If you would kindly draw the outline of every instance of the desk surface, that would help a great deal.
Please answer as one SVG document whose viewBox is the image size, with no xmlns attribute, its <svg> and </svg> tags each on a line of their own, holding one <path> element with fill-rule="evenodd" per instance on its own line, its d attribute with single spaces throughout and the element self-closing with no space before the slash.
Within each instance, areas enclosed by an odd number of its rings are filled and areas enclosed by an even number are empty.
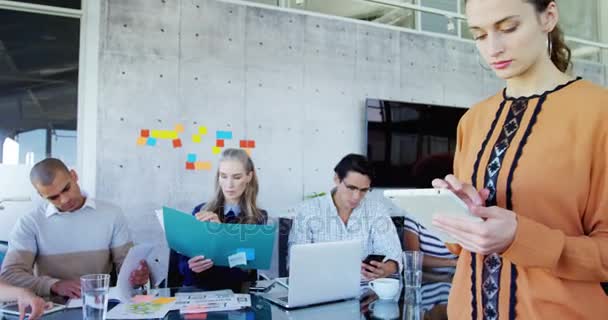
<svg viewBox="0 0 608 320">
<path fill-rule="evenodd" d="M 364 295 L 361 299 L 356 299 L 325 304 L 291 310 L 286 310 L 252 293 L 252 307 L 243 310 L 226 312 L 216 312 L 207 314 L 206 320 L 222 319 L 237 320 L 294 320 L 301 319 L 312 320 L 319 319 L 348 320 L 371 319 L 432 320 L 447 319 L 446 308 L 448 294 L 451 286 L 449 282 L 425 282 L 422 287 L 415 291 L 403 290 L 399 301 L 391 301 L 379 300 L 376 295 L 372 293 Z M 46 315 L 43 319 L 48 320 L 73 320 L 82 319 L 82 310 L 78 308 L 65 310 Z M 185 319 L 178 311 L 172 311 L 162 320 L 172 320 Z M 14 320 L 18 318 L 13 316 L 4 316 L 0 315 L 0 319 Z M 172 293 L 179 291 L 179 288 L 171 289 Z M 418 299 L 411 299 L 412 295 L 419 297 Z"/>
</svg>

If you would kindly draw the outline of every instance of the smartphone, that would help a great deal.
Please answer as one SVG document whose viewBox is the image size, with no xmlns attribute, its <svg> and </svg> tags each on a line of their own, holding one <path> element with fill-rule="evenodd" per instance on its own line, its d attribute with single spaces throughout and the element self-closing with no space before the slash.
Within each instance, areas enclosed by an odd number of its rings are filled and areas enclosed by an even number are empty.
<svg viewBox="0 0 608 320">
<path fill-rule="evenodd" d="M 373 261 L 381 262 L 384 260 L 385 256 L 386 255 L 373 254 L 371 254 L 367 256 L 363 262 L 367 264 L 370 264 L 372 260 Z"/>
</svg>

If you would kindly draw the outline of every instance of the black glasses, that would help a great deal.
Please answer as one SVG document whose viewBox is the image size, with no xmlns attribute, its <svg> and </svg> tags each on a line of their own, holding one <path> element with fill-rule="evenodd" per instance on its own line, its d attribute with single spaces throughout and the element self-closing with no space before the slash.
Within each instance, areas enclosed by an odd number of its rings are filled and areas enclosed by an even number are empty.
<svg viewBox="0 0 608 320">
<path fill-rule="evenodd" d="M 365 188 L 359 188 L 359 187 L 348 184 L 342 180 L 343 185 L 344 184 L 346 188 L 352 192 L 358 191 L 359 192 L 363 194 L 365 194 L 371 191 L 371 187 Z"/>
</svg>

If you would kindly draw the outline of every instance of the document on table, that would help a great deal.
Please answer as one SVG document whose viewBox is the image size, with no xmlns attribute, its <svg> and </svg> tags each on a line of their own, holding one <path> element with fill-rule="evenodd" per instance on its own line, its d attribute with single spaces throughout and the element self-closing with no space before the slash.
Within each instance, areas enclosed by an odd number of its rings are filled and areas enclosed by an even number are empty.
<svg viewBox="0 0 608 320">
<path fill-rule="evenodd" d="M 174 309 L 175 298 L 160 297 L 148 302 L 134 303 L 122 303 L 109 310 L 105 319 L 145 319 L 164 318 L 168 312 Z"/>
<path fill-rule="evenodd" d="M 251 299 L 249 294 L 235 294 L 230 290 L 221 290 L 219 291 L 191 293 L 180 293 L 176 294 L 176 301 L 174 306 L 179 309 L 181 314 L 214 312 L 219 311 L 228 311 L 241 309 L 251 306 Z"/>
</svg>

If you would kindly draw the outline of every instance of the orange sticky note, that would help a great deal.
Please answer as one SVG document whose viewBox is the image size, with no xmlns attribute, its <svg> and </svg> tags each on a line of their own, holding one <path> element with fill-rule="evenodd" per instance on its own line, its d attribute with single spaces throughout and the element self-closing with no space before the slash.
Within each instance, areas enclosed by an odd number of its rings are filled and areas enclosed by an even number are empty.
<svg viewBox="0 0 608 320">
<path fill-rule="evenodd" d="M 145 137 L 139 137 L 137 140 L 137 145 L 146 145 L 147 141 L 147 138 Z"/>
<path fill-rule="evenodd" d="M 240 147 L 243 148 L 247 148 L 247 140 L 240 140 Z"/>
<path fill-rule="evenodd" d="M 173 142 L 173 147 L 176 148 L 181 148 L 182 146 L 181 139 L 174 139 Z"/>
<path fill-rule="evenodd" d="M 185 129 L 183 125 L 182 124 L 178 124 L 176 125 L 174 130 L 179 133 L 181 133 L 185 131 Z"/>
<path fill-rule="evenodd" d="M 217 141 L 216 139 L 216 147 L 224 147 L 224 140 L 222 140 L 218 139 Z"/>
<path fill-rule="evenodd" d="M 255 148 L 255 141 L 253 140 L 249 140 L 248 143 L 247 148 Z"/>
<path fill-rule="evenodd" d="M 243 150 L 249 155 L 247 156 L 251 156 L 251 150 L 246 148 L 243 148 Z"/>
<path fill-rule="evenodd" d="M 145 138 L 149 137 L 150 133 L 150 130 L 146 129 L 142 129 L 140 133 L 141 138 L 142 137 L 146 137 Z"/>
<path fill-rule="evenodd" d="M 195 143 L 201 143 L 201 136 L 197 134 L 193 134 L 192 137 L 192 141 Z"/>
<path fill-rule="evenodd" d="M 204 170 L 206 171 L 211 170 L 212 164 L 211 166 L 211 162 L 196 162 L 195 165 L 196 170 Z"/>
<path fill-rule="evenodd" d="M 216 155 L 221 153 L 221 148 L 216 146 L 215 146 L 213 147 L 212 148 L 212 153 Z"/>
<path fill-rule="evenodd" d="M 186 170 L 195 170 L 195 163 L 190 162 L 186 162 Z"/>
<path fill-rule="evenodd" d="M 176 300 L 176 298 L 166 297 L 161 297 L 156 299 L 152 301 L 151 302 L 151 303 L 158 304 L 167 304 L 172 302 Z"/>
</svg>

